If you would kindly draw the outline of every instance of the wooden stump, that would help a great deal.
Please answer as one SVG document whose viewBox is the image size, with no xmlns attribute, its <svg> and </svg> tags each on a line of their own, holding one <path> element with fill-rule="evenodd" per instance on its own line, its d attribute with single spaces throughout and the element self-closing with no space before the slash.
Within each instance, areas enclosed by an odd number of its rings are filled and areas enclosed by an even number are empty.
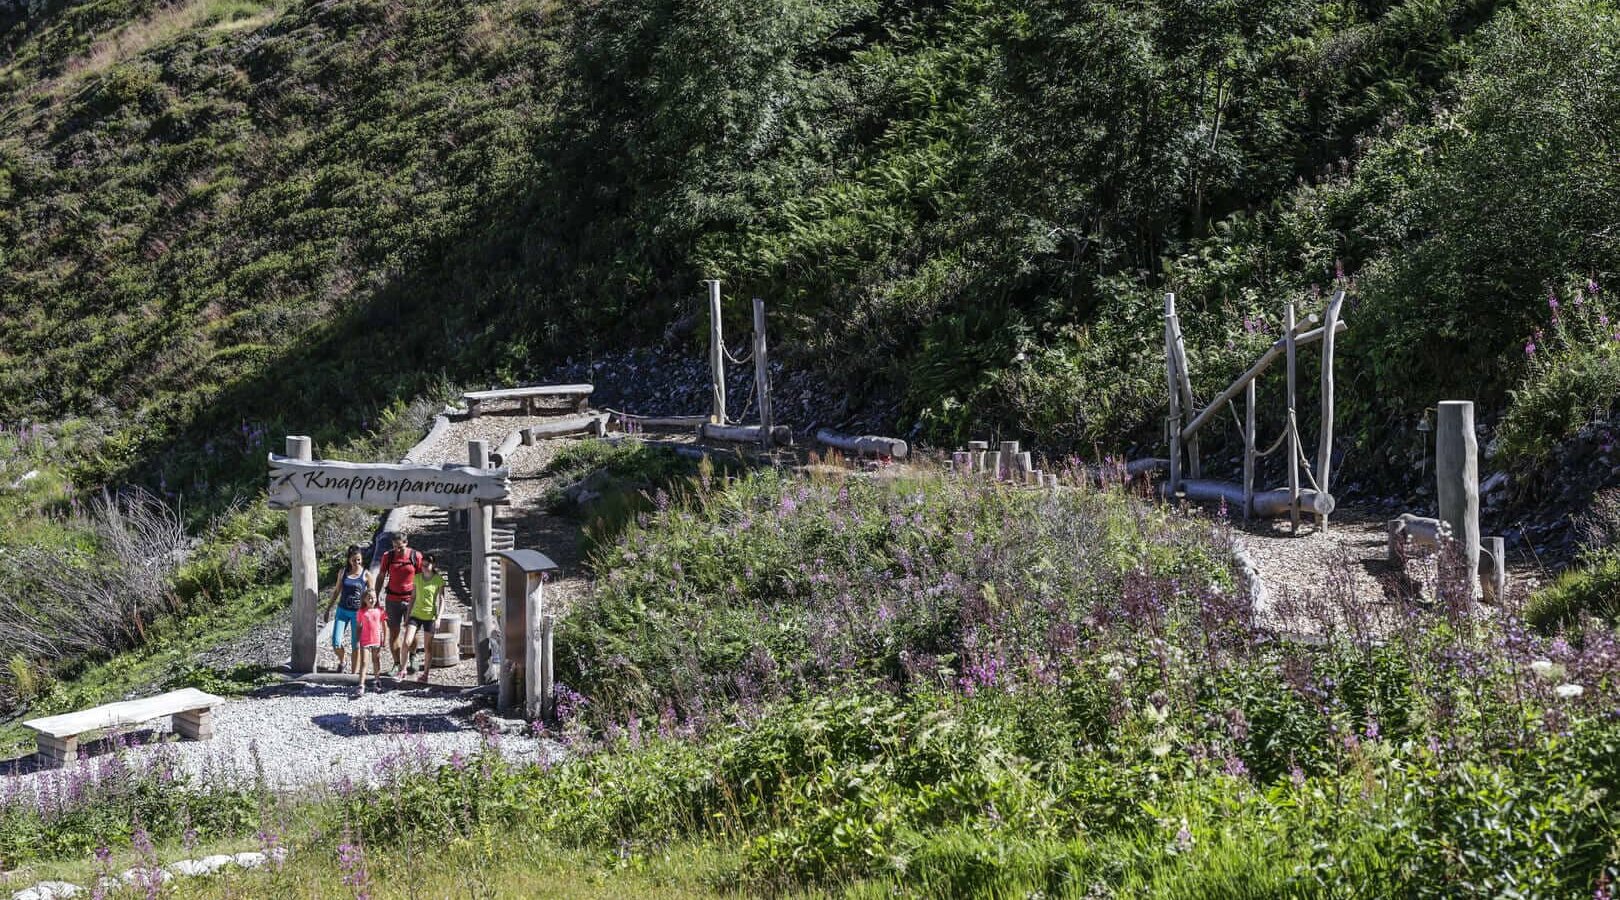
<svg viewBox="0 0 1620 900">
<path fill-rule="evenodd" d="M 213 736 L 212 715 L 212 710 L 205 709 L 196 711 L 179 713 L 172 716 L 171 721 L 174 732 L 184 738 L 195 740 L 208 740 Z"/>
<path fill-rule="evenodd" d="M 78 753 L 78 737 L 58 738 L 44 734 L 36 734 L 36 757 L 44 767 L 58 768 L 76 760 Z"/>
</svg>

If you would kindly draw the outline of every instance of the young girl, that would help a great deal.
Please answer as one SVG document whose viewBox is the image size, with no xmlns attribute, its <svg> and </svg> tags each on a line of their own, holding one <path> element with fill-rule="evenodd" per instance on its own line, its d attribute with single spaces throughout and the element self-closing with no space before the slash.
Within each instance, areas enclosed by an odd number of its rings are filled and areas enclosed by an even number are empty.
<svg viewBox="0 0 1620 900">
<path fill-rule="evenodd" d="M 436 560 L 434 554 L 424 554 L 421 571 L 414 580 L 414 595 L 404 639 L 403 650 L 404 659 L 408 662 L 415 651 L 417 634 L 422 634 L 423 660 L 421 669 L 417 680 L 422 683 L 428 682 L 431 659 L 433 636 L 439 619 L 443 613 L 442 604 L 443 593 L 446 582 L 444 576 L 436 571 Z M 395 678 L 404 678 L 405 669 L 402 665 Z"/>
<path fill-rule="evenodd" d="M 346 564 L 332 590 L 325 612 L 325 617 L 330 619 L 335 605 L 337 616 L 332 629 L 331 642 L 338 661 L 337 672 L 342 673 L 345 660 L 345 642 L 341 639 L 346 627 L 348 631 L 348 643 L 355 651 L 355 665 L 359 662 L 360 635 L 356 618 L 361 609 L 363 595 L 372 589 L 371 574 L 365 569 L 363 553 L 357 545 L 350 545 L 345 553 Z"/>
<path fill-rule="evenodd" d="M 375 590 L 368 589 L 364 596 L 363 607 L 358 615 L 360 649 L 356 651 L 358 682 L 357 696 L 365 693 L 366 660 L 368 655 L 371 663 L 374 685 L 380 675 L 380 654 L 386 631 L 386 615 L 378 605 Z"/>
</svg>

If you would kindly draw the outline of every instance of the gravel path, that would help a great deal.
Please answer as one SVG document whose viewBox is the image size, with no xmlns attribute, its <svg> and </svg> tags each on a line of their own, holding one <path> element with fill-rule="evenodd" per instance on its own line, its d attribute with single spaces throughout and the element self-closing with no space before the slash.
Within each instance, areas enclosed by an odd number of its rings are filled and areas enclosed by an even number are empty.
<svg viewBox="0 0 1620 900">
<path fill-rule="evenodd" d="M 1399 614 L 1401 598 L 1433 595 L 1434 560 L 1417 558 L 1402 566 L 1387 560 L 1386 517 L 1342 508 L 1331 519 L 1327 531 L 1320 531 L 1307 517 L 1297 534 L 1292 533 L 1287 519 L 1255 520 L 1248 524 L 1234 523 L 1234 535 L 1240 538 L 1267 592 L 1267 608 L 1260 611 L 1262 620 L 1292 632 L 1319 633 L 1331 627 L 1353 625 L 1387 632 Z M 1534 588 L 1540 573 L 1532 560 L 1509 558 L 1509 590 Z"/>
<path fill-rule="evenodd" d="M 471 722 L 475 708 L 455 693 L 388 685 L 357 700 L 351 687 L 295 683 L 265 689 L 252 696 L 224 703 L 213 711 L 215 738 L 205 741 L 168 740 L 168 720 L 155 720 L 148 729 L 128 735 L 141 744 L 128 752 L 138 758 L 170 753 L 180 768 L 202 783 L 232 775 L 252 777 L 261 767 L 268 786 L 278 791 L 335 783 L 346 777 L 355 784 L 374 783 L 390 765 L 439 765 L 458 753 L 467 756 L 479 751 L 485 739 Z M 559 758 L 560 747 L 517 732 L 499 737 L 500 752 L 513 759 Z M 4 763 L 4 790 L 23 789 L 60 777 L 52 770 L 38 771 L 30 759 Z M 78 763 L 84 773 L 117 772 L 106 764 L 114 749 L 109 740 L 87 749 L 87 758 Z"/>
</svg>

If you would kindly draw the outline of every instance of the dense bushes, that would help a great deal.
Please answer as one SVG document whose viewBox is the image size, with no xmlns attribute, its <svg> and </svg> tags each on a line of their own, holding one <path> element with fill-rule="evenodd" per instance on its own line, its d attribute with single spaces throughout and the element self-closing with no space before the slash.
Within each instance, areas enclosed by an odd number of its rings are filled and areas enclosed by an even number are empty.
<svg viewBox="0 0 1620 900">
<path fill-rule="evenodd" d="M 899 479 L 806 481 L 769 472 L 748 476 L 719 491 L 700 484 L 693 505 L 674 504 L 660 494 L 660 510 L 593 561 L 602 576 L 592 594 L 571 611 L 560 629 L 561 680 L 589 686 L 591 716 L 680 719 L 696 730 L 738 700 L 746 705 L 848 680 L 874 678 L 900 685 L 959 684 L 966 689 L 995 689 L 1054 677 L 1057 665 L 1083 641 L 1083 622 L 1163 612 L 1165 604 L 1242 605 L 1227 567 L 1227 552 L 1203 527 L 1104 494 L 1023 492 L 920 474 Z"/>
<path fill-rule="evenodd" d="M 0 300 L 6 345 L 33 349 L 0 364 L 0 398 L 40 415 L 115 407 L 115 433 L 81 469 L 82 481 L 159 471 L 227 495 L 247 488 L 260 447 L 236 448 L 239 425 L 336 436 L 440 381 L 516 377 L 608 341 L 653 339 L 689 311 L 698 277 L 722 276 L 740 319 L 749 294 L 768 298 L 783 352 L 855 393 L 903 398 L 902 422 L 944 441 L 972 426 L 1034 433 L 1053 446 L 1115 442 L 1153 422 L 1158 294 L 1178 290 L 1201 393 L 1225 379 L 1276 321 L 1279 302 L 1334 279 L 1336 259 L 1362 278 L 1345 353 L 1347 435 L 1382 442 L 1445 387 L 1492 402 L 1544 281 L 1617 267 L 1605 224 L 1615 218 L 1614 150 L 1596 129 L 1613 118 L 1615 15 L 1606 1 L 1561 0 L 1522 11 L 1487 0 L 1214 4 L 931 3 L 918 0 L 728 0 L 695 8 L 663 0 L 549 6 L 532 0 L 396 4 L 145 3 L 103 0 L 0 21 L 14 88 L 0 132 Z"/>
</svg>

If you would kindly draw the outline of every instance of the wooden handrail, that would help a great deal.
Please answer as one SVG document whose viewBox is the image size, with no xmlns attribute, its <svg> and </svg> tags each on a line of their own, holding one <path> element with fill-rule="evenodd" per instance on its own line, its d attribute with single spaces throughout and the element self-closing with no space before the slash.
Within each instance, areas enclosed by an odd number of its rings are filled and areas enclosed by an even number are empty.
<svg viewBox="0 0 1620 900">
<path fill-rule="evenodd" d="M 1286 338 L 1278 338 L 1251 367 L 1223 391 L 1180 432 L 1180 439 L 1187 440 L 1213 417 L 1222 405 L 1234 398 L 1244 388 L 1247 383 L 1262 374 L 1284 351 L 1287 343 Z M 1299 333 L 1295 340 L 1296 347 L 1315 343 L 1322 340 L 1326 326 Z M 1335 335 L 1348 327 L 1341 318 L 1334 323 L 1333 327 Z"/>
</svg>

